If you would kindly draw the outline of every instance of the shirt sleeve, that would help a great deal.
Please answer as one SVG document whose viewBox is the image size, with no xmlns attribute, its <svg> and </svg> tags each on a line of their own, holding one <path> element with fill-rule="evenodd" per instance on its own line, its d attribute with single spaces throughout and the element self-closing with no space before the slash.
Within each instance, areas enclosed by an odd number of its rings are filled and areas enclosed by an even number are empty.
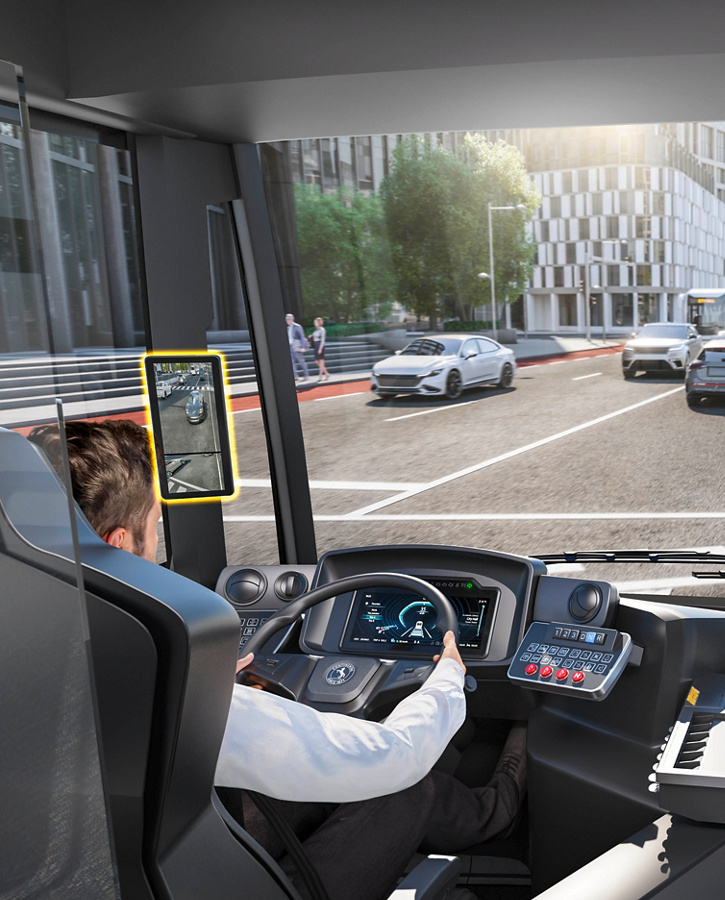
<svg viewBox="0 0 725 900">
<path fill-rule="evenodd" d="M 367 799 L 396 792 L 413 785 L 427 774 L 465 719 L 465 698 L 463 690 L 463 669 L 453 659 L 439 661 L 431 675 L 420 689 L 399 703 L 383 723 L 370 722 L 335 713 L 321 713 L 312 708 L 247 686 L 235 685 L 226 729 L 218 761 L 215 780 L 217 785 L 250 789 L 282 800 L 343 803 Z"/>
</svg>

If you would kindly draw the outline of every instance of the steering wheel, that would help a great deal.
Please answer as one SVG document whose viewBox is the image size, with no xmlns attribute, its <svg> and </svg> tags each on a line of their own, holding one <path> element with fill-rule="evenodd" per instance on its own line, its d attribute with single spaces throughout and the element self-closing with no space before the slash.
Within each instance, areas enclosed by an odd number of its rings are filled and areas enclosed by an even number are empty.
<svg viewBox="0 0 725 900">
<path fill-rule="evenodd" d="M 432 604 L 436 613 L 436 625 L 441 634 L 451 630 L 458 641 L 458 620 L 450 601 L 436 587 L 417 577 L 393 573 L 367 573 L 344 578 L 318 587 L 296 599 L 277 612 L 257 631 L 244 648 L 245 653 L 255 653 L 255 661 L 236 678 L 240 684 L 252 679 L 260 680 L 271 689 L 290 698 L 324 709 L 332 705 L 345 705 L 340 711 L 355 714 L 381 690 L 387 691 L 417 687 L 432 671 L 433 665 L 415 658 L 393 663 L 345 651 L 332 656 L 317 650 L 314 657 L 297 654 L 276 654 L 257 660 L 261 649 L 274 634 L 293 623 L 303 612 L 318 604 L 337 596 L 357 590 L 374 587 L 398 588 L 416 593 Z"/>
</svg>

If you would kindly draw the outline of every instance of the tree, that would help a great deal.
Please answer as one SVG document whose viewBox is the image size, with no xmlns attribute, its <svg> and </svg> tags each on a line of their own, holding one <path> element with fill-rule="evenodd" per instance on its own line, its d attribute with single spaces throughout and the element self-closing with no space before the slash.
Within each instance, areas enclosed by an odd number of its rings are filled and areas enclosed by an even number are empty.
<svg viewBox="0 0 725 900">
<path fill-rule="evenodd" d="M 541 204 L 541 197 L 526 172 L 524 157 L 516 147 L 501 141 L 492 144 L 479 134 L 465 136 L 461 151 L 473 173 L 479 188 L 480 196 L 486 205 L 486 240 L 488 245 L 488 202 L 493 206 L 524 206 L 522 213 L 514 210 L 493 211 L 492 216 L 495 271 L 495 286 L 497 303 L 512 303 L 524 289 L 533 269 L 534 242 L 524 226 Z M 487 246 L 485 257 L 488 261 L 489 271 L 491 263 Z"/>
<path fill-rule="evenodd" d="M 420 136 L 412 135 L 403 139 L 393 153 L 393 168 L 381 187 L 396 279 L 398 301 L 418 315 L 437 316 L 445 298 L 452 296 L 459 318 L 472 319 L 473 308 L 489 301 L 489 295 L 477 274 L 490 266 L 488 239 L 488 206 L 526 206 L 526 213 L 500 213 L 494 223 L 494 256 L 496 268 L 496 295 L 499 302 L 512 301 L 523 288 L 531 270 L 532 244 L 526 234 L 524 223 L 541 202 L 526 172 L 523 158 L 517 149 L 502 142 L 491 144 L 479 135 L 466 137 L 459 152 L 454 154 Z"/>
<path fill-rule="evenodd" d="M 353 322 L 372 318 L 378 322 L 387 316 L 391 308 L 393 285 L 389 249 L 385 233 L 383 209 L 379 198 L 365 195 L 350 189 L 341 188 L 334 194 L 324 194 L 314 186 L 296 185 L 296 207 L 300 272 L 304 305 L 309 314 L 342 322 Z"/>
</svg>

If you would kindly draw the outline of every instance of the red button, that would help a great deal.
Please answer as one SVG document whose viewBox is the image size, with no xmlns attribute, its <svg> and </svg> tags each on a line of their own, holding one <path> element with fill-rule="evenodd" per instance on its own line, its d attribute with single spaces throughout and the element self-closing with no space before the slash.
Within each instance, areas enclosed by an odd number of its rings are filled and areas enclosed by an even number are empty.
<svg viewBox="0 0 725 900">
<path fill-rule="evenodd" d="M 546 665 L 542 667 L 541 672 L 541 677 L 546 678 L 551 677 L 553 670 L 551 666 Z"/>
<path fill-rule="evenodd" d="M 572 682 L 576 684 L 580 684 L 585 679 L 585 673 L 582 671 L 576 671 L 572 676 Z"/>
<path fill-rule="evenodd" d="M 560 668 L 556 673 L 556 679 L 560 681 L 565 681 L 568 676 L 568 670 L 564 668 Z"/>
<path fill-rule="evenodd" d="M 528 675 L 535 675 L 538 670 L 538 669 L 537 665 L 531 663 L 525 667 L 525 673 Z"/>
</svg>

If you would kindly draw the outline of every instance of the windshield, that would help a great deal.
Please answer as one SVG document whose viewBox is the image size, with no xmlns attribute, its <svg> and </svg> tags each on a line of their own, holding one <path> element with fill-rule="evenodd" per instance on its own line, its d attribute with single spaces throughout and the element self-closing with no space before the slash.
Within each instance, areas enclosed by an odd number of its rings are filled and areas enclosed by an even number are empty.
<svg viewBox="0 0 725 900">
<path fill-rule="evenodd" d="M 432 356 L 454 355 L 458 353 L 461 344 L 460 340 L 446 338 L 441 340 L 421 339 L 412 342 L 401 351 L 401 355 Z"/>
<path fill-rule="evenodd" d="M 296 317 L 311 335 L 317 316 L 325 320 L 327 377 L 318 388 L 313 350 L 308 351 L 310 379 L 296 383 L 319 552 L 360 545 L 424 543 L 480 547 L 517 554 L 542 555 L 585 550 L 704 548 L 721 553 L 725 542 L 725 486 L 715 462 L 725 398 L 689 398 L 687 374 L 702 346 L 624 353 L 632 334 L 684 342 L 706 305 L 687 296 L 691 287 L 723 288 L 725 204 L 700 169 L 687 168 L 684 159 L 700 152 L 690 125 L 645 125 L 601 128 L 343 137 L 291 141 L 261 151 L 288 163 L 295 199 L 295 221 L 280 238 L 280 258 L 298 260 L 301 289 Z M 591 561 L 573 556 L 551 563 L 550 572 L 613 579 L 624 589 L 647 594 L 719 591 L 719 581 L 694 581 L 692 569 L 718 569 L 718 564 Z M 400 356 L 458 353 L 447 332 L 467 335 L 464 353 L 427 372 L 372 366 L 398 349 Z M 271 181 L 267 186 L 271 210 L 285 206 Z M 485 354 L 477 336 L 494 338 L 503 347 Z M 723 308 L 710 302 L 706 310 L 723 319 Z M 725 138 L 725 125 L 710 126 Z"/>
<path fill-rule="evenodd" d="M 660 338 L 686 340 L 689 336 L 688 330 L 686 326 L 678 325 L 671 325 L 649 324 L 643 327 L 637 336 L 640 338 Z"/>
</svg>

